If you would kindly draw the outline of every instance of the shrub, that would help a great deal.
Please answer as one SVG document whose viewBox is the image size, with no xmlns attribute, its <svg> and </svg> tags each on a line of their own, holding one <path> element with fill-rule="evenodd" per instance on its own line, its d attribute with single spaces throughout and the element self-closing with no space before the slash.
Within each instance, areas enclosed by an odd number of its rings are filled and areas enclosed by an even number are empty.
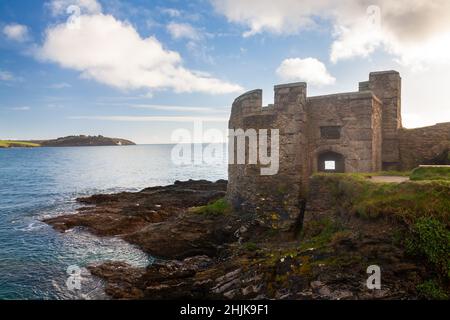
<svg viewBox="0 0 450 320">
<path fill-rule="evenodd" d="M 402 238 L 397 234 L 394 240 L 399 244 L 403 244 L 409 254 L 422 258 L 426 264 L 438 274 L 440 283 L 446 283 L 450 278 L 450 181 L 441 180 L 431 181 L 412 181 L 401 183 L 373 183 L 361 174 L 318 174 L 314 177 L 324 190 L 332 194 L 334 209 L 341 214 L 345 213 L 354 214 L 365 219 L 375 219 L 386 218 L 401 227 Z M 428 282 L 421 287 L 422 292 L 437 292 Z"/>
<path fill-rule="evenodd" d="M 441 288 L 436 281 L 432 280 L 429 280 L 425 282 L 424 283 L 417 286 L 417 290 L 420 296 L 427 299 L 434 300 L 445 300 L 449 299 L 448 295 Z"/>
<path fill-rule="evenodd" d="M 407 251 L 411 254 L 423 256 L 427 259 L 429 263 L 435 267 L 444 278 L 450 279 L 450 232 L 446 227 L 446 226 L 436 219 L 427 217 L 422 217 L 413 226 L 411 232 L 411 236 L 407 239 L 406 244 Z"/>
</svg>

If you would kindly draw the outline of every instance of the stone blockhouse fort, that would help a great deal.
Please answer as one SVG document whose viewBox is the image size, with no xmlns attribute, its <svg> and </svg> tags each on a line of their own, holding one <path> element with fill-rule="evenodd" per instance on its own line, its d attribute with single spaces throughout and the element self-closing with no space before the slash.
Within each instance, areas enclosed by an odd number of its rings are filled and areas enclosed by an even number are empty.
<svg viewBox="0 0 450 320">
<path fill-rule="evenodd" d="M 401 75 L 395 71 L 371 72 L 368 81 L 360 82 L 358 91 L 354 92 L 308 97 L 306 83 L 294 83 L 275 86 L 274 104 L 266 107 L 262 107 L 262 90 L 253 90 L 242 95 L 234 101 L 229 124 L 229 129 L 279 129 L 279 173 L 272 176 L 264 176 L 260 174 L 260 164 L 229 164 L 229 175 L 228 198 L 236 207 L 244 204 L 257 209 L 262 200 L 270 199 L 275 204 L 283 206 L 285 217 L 289 219 L 297 216 L 299 199 L 303 197 L 311 175 L 316 172 L 373 172 L 385 170 L 409 170 L 421 164 L 448 164 L 450 144 L 450 123 L 443 123 L 429 127 L 414 129 L 406 129 L 402 127 L 401 109 Z"/>
</svg>

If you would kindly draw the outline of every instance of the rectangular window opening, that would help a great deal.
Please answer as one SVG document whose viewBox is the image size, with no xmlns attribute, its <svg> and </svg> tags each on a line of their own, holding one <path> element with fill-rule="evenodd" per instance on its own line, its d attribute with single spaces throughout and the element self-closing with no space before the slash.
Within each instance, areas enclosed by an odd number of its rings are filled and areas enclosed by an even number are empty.
<svg viewBox="0 0 450 320">
<path fill-rule="evenodd" d="M 332 171 L 336 170 L 336 162 L 334 161 L 325 161 L 325 170 L 328 170 Z"/>
<path fill-rule="evenodd" d="M 341 127 L 339 126 L 323 126 L 325 127 L 320 127 L 321 134 L 321 138 L 324 139 L 340 139 L 341 135 Z"/>
</svg>

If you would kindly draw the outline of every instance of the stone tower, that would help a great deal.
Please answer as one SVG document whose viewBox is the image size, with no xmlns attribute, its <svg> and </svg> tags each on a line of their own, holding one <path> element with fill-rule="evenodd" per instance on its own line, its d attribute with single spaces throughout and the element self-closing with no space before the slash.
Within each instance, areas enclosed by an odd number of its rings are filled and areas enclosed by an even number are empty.
<svg viewBox="0 0 450 320">
<path fill-rule="evenodd" d="M 402 127 L 401 108 L 401 79 L 400 74 L 396 71 L 384 71 L 380 72 L 374 72 L 370 73 L 368 82 L 360 83 L 360 91 L 362 86 L 374 93 L 381 101 L 383 105 L 382 109 L 382 166 L 383 170 L 398 170 L 400 165 L 399 144 L 399 131 Z"/>
<path fill-rule="evenodd" d="M 278 227 L 287 227 L 298 217 L 300 205 L 307 196 L 309 177 L 316 172 L 338 173 L 343 172 L 372 172 L 395 169 L 410 170 L 420 164 L 433 164 L 449 161 L 450 147 L 450 122 L 420 129 L 402 129 L 401 108 L 401 78 L 399 73 L 395 71 L 370 72 L 369 81 L 359 82 L 359 91 L 311 97 L 307 97 L 306 83 L 294 83 L 275 86 L 275 97 L 273 105 L 262 107 L 262 90 L 254 90 L 241 95 L 233 103 L 229 126 L 233 133 L 230 137 L 230 155 L 236 156 L 238 141 L 244 142 L 244 161 L 238 162 L 236 157 L 230 158 L 229 171 L 228 198 L 234 207 L 248 213 L 255 213 L 259 219 Z M 261 169 L 266 167 L 267 163 L 260 161 L 258 152 L 266 146 L 260 142 L 268 142 L 258 134 L 271 129 L 279 130 L 277 136 L 273 131 L 270 135 L 270 144 L 279 137 L 278 149 L 271 148 L 270 153 L 279 153 L 279 165 L 275 174 L 266 176 Z M 258 146 L 257 151 L 249 145 Z"/>
<path fill-rule="evenodd" d="M 236 99 L 233 104 L 229 126 L 230 131 L 241 129 L 241 132 L 237 132 L 237 137 L 231 137 L 235 142 L 230 142 L 231 149 L 229 153 L 235 157 L 230 159 L 229 172 L 228 199 L 236 209 L 244 206 L 246 210 L 256 212 L 260 210 L 271 214 L 262 218 L 273 224 L 279 224 L 294 219 L 297 213 L 299 199 L 304 197 L 302 183 L 307 175 L 306 156 L 306 123 L 307 119 L 306 108 L 306 83 L 294 83 L 283 85 L 275 86 L 275 93 L 274 104 L 264 107 L 262 105 L 262 90 L 256 90 L 245 93 Z M 247 163 L 252 152 L 249 148 L 249 143 L 256 140 L 261 144 L 261 130 L 272 129 L 278 130 L 279 138 L 279 167 L 277 173 L 273 175 L 261 175 L 261 168 L 266 167 L 261 163 L 259 157 L 256 164 Z M 237 144 L 238 140 L 245 141 L 246 160 L 245 164 L 237 164 Z M 272 130 L 269 139 L 269 146 L 275 137 Z M 262 149 L 258 147 L 258 153 Z"/>
</svg>

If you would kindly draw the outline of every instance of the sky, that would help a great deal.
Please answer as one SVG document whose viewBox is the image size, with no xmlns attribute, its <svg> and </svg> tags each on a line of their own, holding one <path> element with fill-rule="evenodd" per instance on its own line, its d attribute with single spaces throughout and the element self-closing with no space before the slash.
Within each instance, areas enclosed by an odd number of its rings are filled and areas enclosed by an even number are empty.
<svg viewBox="0 0 450 320">
<path fill-rule="evenodd" d="M 263 89 L 263 105 L 273 103 L 273 85 L 306 80 L 309 96 L 358 90 L 358 82 L 367 80 L 371 71 L 398 70 L 403 78 L 402 99 L 403 125 L 410 128 L 450 121 L 450 34 L 450 0 L 339 0 L 194 0 L 190 1 L 172 0 L 161 1 L 153 0 L 0 0 L 0 139 L 48 139 L 75 134 L 100 135 L 129 139 L 142 144 L 175 142 L 172 136 L 177 129 L 192 129 L 201 122 L 203 129 L 218 129 L 225 133 L 233 99 L 248 90 Z"/>
</svg>

